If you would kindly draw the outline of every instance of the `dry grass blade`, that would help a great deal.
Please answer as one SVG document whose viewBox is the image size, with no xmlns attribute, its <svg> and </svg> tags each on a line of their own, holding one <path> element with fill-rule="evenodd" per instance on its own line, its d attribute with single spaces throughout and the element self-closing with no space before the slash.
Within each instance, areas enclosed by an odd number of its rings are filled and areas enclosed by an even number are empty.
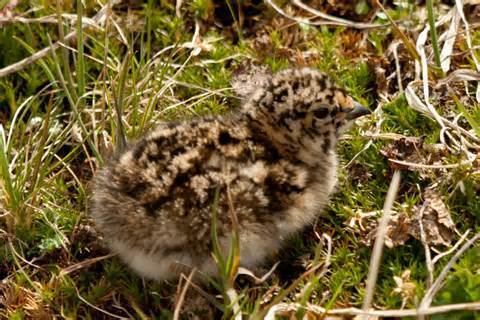
<svg viewBox="0 0 480 320">
<path fill-rule="evenodd" d="M 60 42 L 56 42 L 50 46 L 44 48 L 30 56 L 22 60 L 8 66 L 4 68 L 0 69 L 0 78 L 19 71 L 31 64 L 46 56 L 61 47 Z M 101 24 L 107 14 L 109 6 L 113 5 L 120 2 L 120 0 L 110 0 L 107 4 L 103 6 L 100 10 L 91 20 L 98 24 Z M 71 32 L 64 37 L 64 42 L 75 41 L 77 34 L 77 30 Z M 89 24 L 84 24 L 83 28 L 89 27 Z"/>
<path fill-rule="evenodd" d="M 294 282 L 284 290 L 277 295 L 272 302 L 267 305 L 251 319 L 259 320 L 262 319 L 268 319 L 275 320 L 275 311 L 278 305 L 282 305 L 281 301 L 289 294 L 294 291 L 301 282 L 313 274 L 318 270 L 321 265 L 319 264 L 304 272 L 301 276 L 294 280 Z"/>
<path fill-rule="evenodd" d="M 442 117 L 436 113 L 435 109 L 429 109 L 425 104 L 418 96 L 415 92 L 414 87 L 418 82 L 413 81 L 407 87 L 405 91 L 405 96 L 410 107 L 419 112 L 429 117 L 433 117 L 432 110 L 437 114 L 437 116 L 444 125 L 456 130 L 461 134 L 473 141 L 480 144 L 480 138 L 476 136 L 467 130 L 463 128 L 449 120 Z"/>
<path fill-rule="evenodd" d="M 274 316 L 278 314 L 284 316 L 293 315 L 301 308 L 305 309 L 322 318 L 327 315 L 340 316 L 359 316 L 364 318 L 368 318 L 372 317 L 377 318 L 418 317 L 422 315 L 432 315 L 446 313 L 456 311 L 472 310 L 473 311 L 480 310 L 480 302 L 473 302 L 471 303 L 462 303 L 431 307 L 424 310 L 412 309 L 373 310 L 367 311 L 355 308 L 332 309 L 328 310 L 319 306 L 311 305 L 303 306 L 297 303 L 288 304 L 286 303 L 275 305 L 269 312 L 265 318 L 267 320 L 271 320 L 278 319 Z"/>
<path fill-rule="evenodd" d="M 391 210 L 399 187 L 401 175 L 400 176 L 400 171 L 395 171 L 390 184 L 385 201 L 383 210 L 383 214 L 379 224 L 369 268 L 365 295 L 362 308 L 364 312 L 368 311 L 372 303 L 377 279 L 380 266 L 380 263 L 387 229 L 388 221 L 390 220 Z"/>
<path fill-rule="evenodd" d="M 81 296 L 79 291 L 78 288 L 75 287 L 76 293 L 77 293 L 77 297 L 84 303 L 90 307 L 110 317 L 117 319 L 127 319 L 126 317 L 120 316 L 112 313 L 108 311 L 98 307 L 94 305 L 88 301 L 82 296 Z"/>
<path fill-rule="evenodd" d="M 415 47 L 410 40 L 405 34 L 398 26 L 388 13 L 384 6 L 379 2 L 381 1 L 376 0 L 375 3 L 378 7 L 380 7 L 383 12 L 386 16 L 395 31 L 400 38 L 407 49 L 410 55 L 414 60 L 419 60 L 420 56 Z"/>
<path fill-rule="evenodd" d="M 441 253 L 438 253 L 432 260 L 432 264 L 435 265 L 439 260 L 445 256 L 450 254 L 456 251 L 458 248 L 463 242 L 467 237 L 471 230 L 470 229 L 466 231 L 455 244 L 453 247 L 446 251 Z"/>
<path fill-rule="evenodd" d="M 183 2 L 183 0 L 176 0 L 175 10 L 176 14 L 177 17 L 180 18 L 182 16 L 181 9 Z"/>
<path fill-rule="evenodd" d="M 378 115 L 378 119 L 376 122 L 375 127 L 375 131 L 371 134 L 376 136 L 380 134 L 382 128 L 382 124 L 384 120 L 382 109 L 381 105 L 380 104 L 374 112 L 375 115 Z M 364 152 L 370 148 L 373 144 L 375 142 L 371 139 L 369 139 L 369 140 L 361 150 L 352 157 L 349 161 L 343 168 L 347 168 L 354 164 L 356 159 Z"/>
<path fill-rule="evenodd" d="M 276 262 L 269 271 L 265 273 L 262 277 L 258 277 L 251 271 L 245 268 L 241 267 L 238 268 L 237 275 L 246 275 L 254 279 L 255 283 L 256 284 L 260 284 L 266 281 L 272 274 L 276 269 L 280 262 Z"/>
<path fill-rule="evenodd" d="M 10 239 L 8 241 L 10 251 L 19 259 L 26 264 L 34 268 L 38 269 L 42 269 L 43 268 L 25 259 L 22 255 L 18 253 Z"/>
<path fill-rule="evenodd" d="M 358 137 L 358 138 L 378 140 L 391 140 L 396 141 L 402 139 L 407 139 L 411 137 L 401 134 L 388 132 L 380 133 L 375 133 L 367 132 L 360 137 Z M 346 134 L 341 137 L 341 140 L 350 140 L 355 138 L 351 135 Z"/>
<path fill-rule="evenodd" d="M 463 6 L 463 1 L 459 0 L 455 0 L 455 2 L 457 9 L 465 28 L 465 32 L 467 45 L 471 53 L 471 56 L 477 71 L 480 71 L 480 64 L 472 48 L 472 38 L 470 33 L 470 29 L 468 21 L 464 13 Z M 476 96 L 477 102 L 480 102 L 480 82 L 477 86 Z"/>
<path fill-rule="evenodd" d="M 98 262 L 108 259 L 116 255 L 116 254 L 111 253 L 103 256 L 89 259 L 80 262 L 65 268 L 60 271 L 59 276 L 62 276 L 67 275 L 73 272 L 87 267 Z"/>
<path fill-rule="evenodd" d="M 433 277 L 434 267 L 432 261 L 431 255 L 431 251 L 429 245 L 427 241 L 425 231 L 424 229 L 423 216 L 427 205 L 428 204 L 424 203 L 420 210 L 419 217 L 419 225 L 420 229 L 421 241 L 424 247 L 428 276 L 427 287 L 430 287 L 433 282 Z"/>
<path fill-rule="evenodd" d="M 308 6 L 299 0 L 293 0 L 292 3 L 297 6 L 310 13 L 325 20 L 325 24 L 336 24 L 334 25 L 349 27 L 359 29 L 376 28 L 388 26 L 385 24 L 363 23 L 359 22 L 353 22 L 349 20 L 336 17 L 326 14 L 320 11 Z"/>
<path fill-rule="evenodd" d="M 31 24 L 35 23 L 52 24 L 58 24 L 57 15 L 50 15 L 36 18 L 27 18 L 18 16 L 12 17 L 0 17 L 0 25 L 10 23 L 16 23 Z M 62 19 L 69 20 L 72 24 L 76 22 L 78 18 L 76 14 L 69 14 L 63 13 L 61 15 Z M 98 27 L 94 19 L 86 17 L 82 17 L 82 22 L 87 25 L 93 27 Z"/>
<path fill-rule="evenodd" d="M 445 78 L 439 80 L 436 85 L 436 87 L 438 87 L 443 86 L 456 81 L 479 81 L 480 79 L 480 72 L 469 69 L 458 69 L 453 71 Z"/>
<path fill-rule="evenodd" d="M 389 25 L 355 22 L 326 14 L 308 6 L 298 0 L 293 0 L 293 4 L 294 4 L 317 17 L 325 19 L 320 21 L 311 21 L 312 18 L 299 17 L 293 16 L 287 13 L 283 10 L 272 0 L 265 0 L 265 2 L 271 6 L 275 11 L 284 17 L 297 22 L 298 23 L 317 26 L 324 25 L 337 26 L 341 26 L 353 28 L 358 29 L 379 28 L 388 26 Z"/>
<path fill-rule="evenodd" d="M 390 48 L 392 52 L 394 57 L 396 71 L 397 79 L 397 84 L 399 89 L 399 93 L 404 91 L 404 89 L 402 81 L 402 75 L 399 58 L 398 52 L 398 48 L 401 42 L 397 41 L 395 41 L 390 45 L 389 50 Z"/>
<path fill-rule="evenodd" d="M 178 299 L 174 310 L 173 319 L 176 320 L 180 319 L 180 312 L 185 299 L 186 293 L 193 277 L 197 269 L 193 269 L 190 273 L 188 277 L 189 278 L 186 278 L 185 284 L 182 289 L 181 293 Z M 181 276 L 184 277 L 184 275 Z"/>
<path fill-rule="evenodd" d="M 474 236 L 461 247 L 450 260 L 441 272 L 430 288 L 426 293 L 419 306 L 419 311 L 422 312 L 429 308 L 436 294 L 441 288 L 448 273 L 452 267 L 463 253 L 469 248 L 477 241 L 480 239 L 480 233 L 478 233 Z"/>
<path fill-rule="evenodd" d="M 327 243 L 327 250 L 324 264 L 323 265 L 322 269 L 317 277 L 320 278 L 326 275 L 330 266 L 331 262 L 332 252 L 332 240 L 331 236 L 325 233 L 323 233 L 321 238 L 316 234 L 319 239 L 320 240 L 324 239 Z"/>
<path fill-rule="evenodd" d="M 467 165 L 471 165 L 473 161 L 462 161 L 458 163 L 452 164 L 435 165 L 431 165 L 416 163 L 393 159 L 387 159 L 391 162 L 404 166 L 412 168 L 425 169 L 447 169 L 456 168 Z"/>
<path fill-rule="evenodd" d="M 451 57 L 459 27 L 460 16 L 456 7 L 453 7 L 450 12 L 451 18 L 450 26 L 449 27 L 445 34 L 446 39 L 440 55 L 441 66 L 442 70 L 446 73 L 450 70 L 451 61 Z M 439 37 L 442 38 L 442 36 Z"/>
</svg>

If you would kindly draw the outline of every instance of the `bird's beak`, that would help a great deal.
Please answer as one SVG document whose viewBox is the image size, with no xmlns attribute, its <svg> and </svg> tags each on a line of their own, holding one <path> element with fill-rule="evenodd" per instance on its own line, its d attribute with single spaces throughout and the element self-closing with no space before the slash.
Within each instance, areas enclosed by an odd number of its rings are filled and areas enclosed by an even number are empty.
<svg viewBox="0 0 480 320">
<path fill-rule="evenodd" d="M 371 114 L 371 111 L 357 102 L 354 102 L 354 107 L 348 112 L 346 116 L 347 120 L 353 120 L 362 116 L 366 115 Z"/>
</svg>

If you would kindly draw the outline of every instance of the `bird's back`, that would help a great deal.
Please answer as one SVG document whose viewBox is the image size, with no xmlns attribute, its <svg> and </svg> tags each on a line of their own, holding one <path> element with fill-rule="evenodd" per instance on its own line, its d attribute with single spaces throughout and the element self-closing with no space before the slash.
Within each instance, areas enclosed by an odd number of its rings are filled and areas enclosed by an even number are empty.
<svg viewBox="0 0 480 320">
<path fill-rule="evenodd" d="M 111 242 L 121 241 L 135 248 L 143 249 L 152 254 L 170 252 L 189 252 L 196 255 L 208 254 L 211 250 L 211 239 L 210 235 L 213 209 L 217 211 L 217 223 L 220 236 L 229 234 L 231 230 L 231 211 L 235 213 L 239 221 L 241 230 L 278 237 L 275 221 L 285 220 L 286 211 L 310 184 L 309 173 L 304 166 L 286 160 L 280 156 L 275 148 L 258 133 L 254 133 L 245 120 L 238 117 L 206 118 L 177 124 L 161 125 L 136 143 L 124 153 L 119 155 L 97 174 L 92 197 L 92 214 L 101 230 Z M 219 201 L 214 201 L 217 192 Z"/>
</svg>

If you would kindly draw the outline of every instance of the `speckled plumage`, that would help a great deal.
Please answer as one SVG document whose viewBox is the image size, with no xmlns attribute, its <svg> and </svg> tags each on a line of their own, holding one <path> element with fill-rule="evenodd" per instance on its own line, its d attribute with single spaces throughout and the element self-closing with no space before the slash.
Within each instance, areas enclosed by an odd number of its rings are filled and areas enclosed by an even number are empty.
<svg viewBox="0 0 480 320">
<path fill-rule="evenodd" d="M 219 192 L 217 212 L 217 227 L 221 245 L 226 252 L 230 243 L 231 227 L 231 210 L 235 211 L 239 224 L 241 266 L 252 267 L 261 263 L 266 256 L 275 252 L 286 237 L 314 221 L 326 204 L 336 182 L 336 170 L 337 162 L 334 149 L 339 132 L 349 120 L 365 114 L 367 110 L 359 107 L 340 89 L 334 86 L 324 74 L 311 68 L 285 70 L 272 76 L 259 87 L 236 113 L 223 116 L 202 118 L 186 122 L 161 124 L 112 160 L 94 178 L 90 212 L 111 249 L 141 275 L 158 280 L 172 278 L 187 267 L 195 267 L 200 271 L 212 275 L 217 271 L 211 255 L 211 222 L 215 192 Z"/>
</svg>

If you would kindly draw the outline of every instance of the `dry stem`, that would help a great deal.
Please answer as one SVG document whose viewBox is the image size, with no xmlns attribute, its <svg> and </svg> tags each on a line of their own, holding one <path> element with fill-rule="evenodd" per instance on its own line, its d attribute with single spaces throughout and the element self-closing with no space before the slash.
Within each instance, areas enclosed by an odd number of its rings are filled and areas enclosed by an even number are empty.
<svg viewBox="0 0 480 320">
<path fill-rule="evenodd" d="M 362 307 L 365 312 L 370 308 L 372 302 L 379 270 L 380 264 L 387 228 L 388 222 L 390 219 L 391 211 L 398 189 L 400 181 L 400 171 L 395 171 L 390 184 L 387 194 L 383 210 L 383 215 L 379 224 L 370 264 L 368 277 L 367 280 L 366 291 Z"/>
</svg>

